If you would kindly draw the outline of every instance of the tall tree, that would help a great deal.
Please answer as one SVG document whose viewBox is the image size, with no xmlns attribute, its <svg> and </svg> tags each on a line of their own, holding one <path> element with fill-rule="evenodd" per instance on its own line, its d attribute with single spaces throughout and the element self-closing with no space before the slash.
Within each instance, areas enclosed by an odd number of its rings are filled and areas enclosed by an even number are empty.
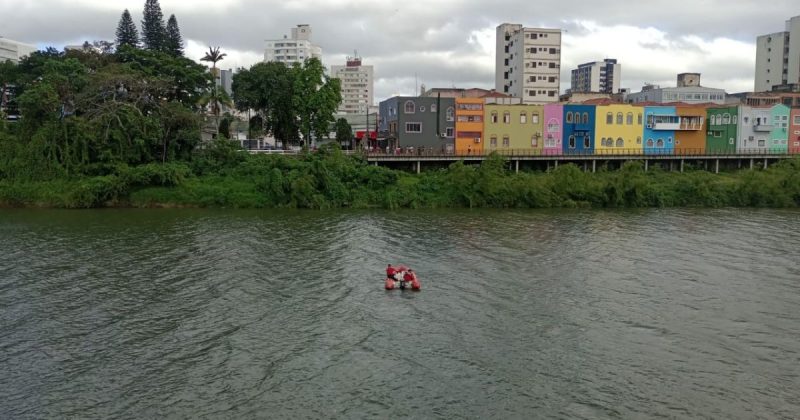
<svg viewBox="0 0 800 420">
<path fill-rule="evenodd" d="M 219 107 L 220 103 L 216 100 L 219 98 L 218 89 L 218 81 L 219 77 L 217 72 L 216 63 L 223 60 L 228 55 L 220 52 L 220 47 L 209 47 L 209 51 L 199 60 L 213 63 L 212 64 L 212 74 L 214 82 L 212 88 L 213 89 L 212 96 L 214 99 L 212 102 L 212 107 L 215 117 L 215 124 L 216 129 L 215 132 L 219 132 Z M 230 99 L 226 100 L 230 103 Z"/>
<path fill-rule="evenodd" d="M 183 56 L 184 52 L 183 47 L 183 41 L 175 15 L 173 13 L 168 20 L 166 28 L 165 52 L 166 52 L 175 56 Z"/>
<path fill-rule="evenodd" d="M 142 27 L 142 41 L 146 49 L 153 50 L 163 50 L 165 45 L 166 31 L 164 24 L 162 11 L 158 0 L 146 0 L 144 8 Z"/>
<path fill-rule="evenodd" d="M 325 69 L 320 60 L 316 58 L 312 58 L 305 61 L 303 65 L 295 65 L 292 69 L 294 83 L 293 88 L 292 106 L 296 114 L 302 135 L 306 145 L 311 147 L 312 133 L 317 139 L 326 136 L 331 123 L 335 121 L 334 114 L 342 100 L 340 79 L 332 78 L 325 74 Z"/>
<path fill-rule="evenodd" d="M 116 44 L 118 48 L 123 46 L 138 47 L 139 43 L 139 35 L 137 29 L 128 9 L 125 9 L 120 19 L 116 32 Z"/>
</svg>

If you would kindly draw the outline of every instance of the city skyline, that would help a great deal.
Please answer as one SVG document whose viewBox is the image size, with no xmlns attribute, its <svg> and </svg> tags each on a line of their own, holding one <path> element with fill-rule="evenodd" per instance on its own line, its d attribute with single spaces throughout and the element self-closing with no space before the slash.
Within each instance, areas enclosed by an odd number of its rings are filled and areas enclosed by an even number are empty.
<svg viewBox="0 0 800 420">
<path fill-rule="evenodd" d="M 674 87 L 675 73 L 702 72 L 704 85 L 736 92 L 753 90 L 757 37 L 781 29 L 785 21 L 797 13 L 791 1 L 775 1 L 768 8 L 754 1 L 735 4 L 713 0 L 696 5 L 692 2 L 656 1 L 633 5 L 623 1 L 589 4 L 571 0 L 538 2 L 504 1 L 487 4 L 477 1 L 431 3 L 411 0 L 400 6 L 394 3 L 356 0 L 350 1 L 259 2 L 240 0 L 205 0 L 188 5 L 175 0 L 160 0 L 165 15 L 176 14 L 186 45 L 186 56 L 198 60 L 209 45 L 220 46 L 229 56 L 220 64 L 222 68 L 247 67 L 264 59 L 264 40 L 281 37 L 296 24 L 312 24 L 326 66 L 341 64 L 357 49 L 365 64 L 375 66 L 375 102 L 397 94 L 416 94 L 421 83 L 429 87 L 494 88 L 495 30 L 500 23 L 519 23 L 527 27 L 564 28 L 562 47 L 561 94 L 569 87 L 569 72 L 579 64 L 614 57 L 624 66 L 622 86 L 637 92 L 645 82 Z M 128 8 L 139 27 L 144 0 L 105 2 L 96 0 L 58 1 L 41 0 L 22 5 L 8 0 L 0 0 L 0 36 L 42 47 L 79 44 L 86 40 L 111 39 L 123 9 Z"/>
</svg>

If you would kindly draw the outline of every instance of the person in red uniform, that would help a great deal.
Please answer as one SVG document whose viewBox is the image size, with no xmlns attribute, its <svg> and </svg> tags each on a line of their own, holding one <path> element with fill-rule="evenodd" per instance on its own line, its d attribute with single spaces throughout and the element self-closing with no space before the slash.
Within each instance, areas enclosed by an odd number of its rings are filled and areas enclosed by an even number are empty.
<svg viewBox="0 0 800 420">
<path fill-rule="evenodd" d="M 413 281 L 415 277 L 413 272 L 414 271 L 410 269 L 404 273 L 403 277 L 403 281 L 407 282 L 411 282 Z"/>
<path fill-rule="evenodd" d="M 390 264 L 389 263 L 386 270 L 386 274 L 387 278 L 394 279 L 395 279 L 397 272 L 396 268 L 394 267 Z"/>
</svg>

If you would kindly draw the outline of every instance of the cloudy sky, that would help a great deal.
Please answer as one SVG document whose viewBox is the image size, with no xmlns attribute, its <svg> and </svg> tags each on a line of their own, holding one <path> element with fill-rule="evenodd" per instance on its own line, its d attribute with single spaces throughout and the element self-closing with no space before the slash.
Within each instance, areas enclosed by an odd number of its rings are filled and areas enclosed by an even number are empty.
<svg viewBox="0 0 800 420">
<path fill-rule="evenodd" d="M 198 60 L 209 45 L 219 46 L 229 55 L 221 67 L 249 66 L 263 59 L 263 40 L 281 38 L 297 23 L 312 24 L 315 43 L 322 47 L 324 64 L 341 64 L 354 50 L 375 68 L 376 102 L 395 94 L 412 94 L 419 83 L 430 87 L 494 87 L 495 27 L 502 22 L 520 23 L 526 26 L 563 28 L 562 63 L 562 90 L 568 88 L 569 70 L 585 62 L 617 57 L 623 67 L 623 86 L 638 92 L 644 82 L 674 87 L 677 72 L 701 72 L 703 85 L 737 92 L 753 90 L 756 35 L 783 31 L 785 20 L 800 13 L 797 0 L 754 1 L 750 0 L 610 0 L 598 1 L 578 0 L 283 0 L 160 0 L 165 17 L 175 14 L 187 45 L 187 56 Z M 144 0 L 0 0 L 0 36 L 45 47 L 79 44 L 86 40 L 112 39 L 121 13 L 127 7 L 140 27 Z"/>
</svg>

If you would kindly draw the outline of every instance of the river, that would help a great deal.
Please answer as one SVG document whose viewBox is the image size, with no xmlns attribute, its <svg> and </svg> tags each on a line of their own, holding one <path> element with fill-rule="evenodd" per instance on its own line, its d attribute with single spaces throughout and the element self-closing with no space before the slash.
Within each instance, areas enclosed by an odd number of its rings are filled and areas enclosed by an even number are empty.
<svg viewBox="0 0 800 420">
<path fill-rule="evenodd" d="M 797 418 L 800 405 L 800 211 L 658 209 L 614 211 L 366 211 L 100 210 L 94 211 L 0 210 L 0 418 L 642 418 Z M 383 291 L 383 271 L 387 263 L 406 263 L 418 272 L 424 291 Z"/>
</svg>

